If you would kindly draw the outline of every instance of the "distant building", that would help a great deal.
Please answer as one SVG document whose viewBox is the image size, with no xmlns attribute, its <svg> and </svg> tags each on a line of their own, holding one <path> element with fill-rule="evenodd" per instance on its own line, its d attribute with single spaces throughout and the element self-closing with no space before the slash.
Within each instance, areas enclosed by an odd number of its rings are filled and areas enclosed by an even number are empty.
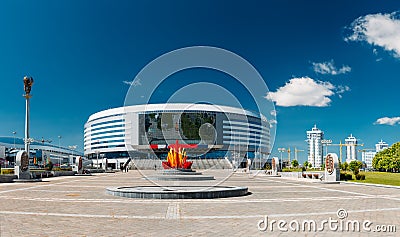
<svg viewBox="0 0 400 237">
<path fill-rule="evenodd" d="M 366 164 L 366 168 L 368 169 L 372 169 L 373 168 L 372 165 L 373 158 L 375 157 L 376 153 L 377 153 L 387 148 L 388 148 L 388 144 L 382 140 L 376 144 L 375 145 L 375 151 L 366 151 L 362 153 L 362 161 Z"/>
<path fill-rule="evenodd" d="M 348 138 L 345 139 L 346 149 L 346 162 L 349 163 L 352 161 L 357 160 L 357 152 L 356 148 L 357 144 L 358 143 L 356 138 L 351 134 Z"/>
<path fill-rule="evenodd" d="M 376 144 L 375 147 L 376 148 L 376 152 L 379 152 L 389 147 L 388 146 L 388 145 L 385 141 L 384 143 L 382 139 L 381 141 Z"/>
<path fill-rule="evenodd" d="M 308 154 L 308 162 L 312 164 L 312 166 L 316 168 L 320 168 L 322 166 L 323 154 L 322 156 L 323 149 L 321 141 L 323 138 L 324 133 L 314 125 L 314 126 L 311 131 L 307 131 Z"/>
<path fill-rule="evenodd" d="M 362 153 L 362 162 L 366 164 L 366 168 L 368 169 L 372 169 L 372 161 L 376 153 L 375 151 L 366 151 Z"/>
<path fill-rule="evenodd" d="M 69 164 L 70 156 L 83 156 L 82 152 L 72 149 L 64 147 L 51 144 L 50 143 L 38 140 L 31 142 L 30 147 L 30 156 L 29 163 L 31 166 L 35 165 L 42 166 L 46 164 L 50 161 L 56 166 Z M 5 137 L 1 136 L 0 139 L 0 163 L 5 167 L 14 167 L 17 152 L 24 149 L 24 139 L 22 138 Z"/>
</svg>

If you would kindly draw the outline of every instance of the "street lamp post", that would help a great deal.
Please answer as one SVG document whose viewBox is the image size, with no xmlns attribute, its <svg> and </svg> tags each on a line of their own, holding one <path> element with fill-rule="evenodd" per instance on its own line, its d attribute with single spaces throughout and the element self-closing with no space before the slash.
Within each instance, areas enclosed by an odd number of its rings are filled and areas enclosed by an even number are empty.
<svg viewBox="0 0 400 237">
<path fill-rule="evenodd" d="M 16 133 L 18 132 L 14 131 L 11 133 L 13 133 L 14 141 L 14 150 L 16 150 Z M 14 160 L 14 164 L 15 166 L 16 158 L 16 154 L 15 152 Z"/>
<path fill-rule="evenodd" d="M 34 81 L 32 77 L 29 77 L 25 76 L 23 80 L 24 84 L 24 87 L 25 95 L 22 96 L 24 96 L 26 100 L 25 127 L 25 141 L 24 139 L 25 145 L 25 150 L 28 155 L 28 160 L 30 156 L 30 146 L 29 131 L 30 125 L 29 121 L 30 117 L 30 99 L 32 96 L 30 93 Z"/>
<path fill-rule="evenodd" d="M 100 151 L 96 150 L 97 158 L 97 162 L 96 169 L 98 170 L 99 163 L 98 158 L 99 160 L 99 152 Z"/>
<path fill-rule="evenodd" d="M 280 153 L 280 161 L 281 159 L 280 164 L 280 168 L 282 172 L 282 162 L 283 164 L 282 160 L 283 162 L 282 157 L 282 153 L 286 151 L 286 149 L 284 148 L 278 148 L 278 152 Z"/>
<path fill-rule="evenodd" d="M 101 154 L 100 155 L 102 162 L 103 165 L 104 163 L 104 167 L 103 167 L 105 171 L 107 169 L 106 164 L 104 161 L 105 154 L 103 153 Z"/>
<path fill-rule="evenodd" d="M 231 141 L 233 140 L 233 155 L 232 153 L 233 157 L 232 163 L 233 165 L 233 170 L 235 170 L 237 154 L 236 153 L 236 132 L 233 132 Z"/>
<path fill-rule="evenodd" d="M 332 140 L 328 139 L 330 140 L 325 139 L 323 140 L 321 140 L 321 144 L 325 145 L 325 152 L 326 154 L 325 155 L 329 154 L 328 153 L 328 145 L 332 144 Z M 324 155 L 322 155 L 322 163 L 323 165 L 325 161 L 324 160 Z M 323 154 L 323 149 L 322 152 Z"/>
<path fill-rule="evenodd" d="M 74 151 L 77 147 L 77 145 L 71 145 L 73 146 L 69 146 L 67 147 L 71 150 L 72 160 L 74 156 Z M 70 165 L 69 163 L 68 165 Z"/>
<path fill-rule="evenodd" d="M 14 141 L 14 149 L 16 149 L 16 133 L 18 132 L 14 131 L 11 133 L 13 133 Z"/>
<path fill-rule="evenodd" d="M 62 160 L 61 153 L 61 140 L 62 136 L 60 135 L 58 136 L 59 142 L 59 168 L 61 168 L 61 158 Z"/>
</svg>

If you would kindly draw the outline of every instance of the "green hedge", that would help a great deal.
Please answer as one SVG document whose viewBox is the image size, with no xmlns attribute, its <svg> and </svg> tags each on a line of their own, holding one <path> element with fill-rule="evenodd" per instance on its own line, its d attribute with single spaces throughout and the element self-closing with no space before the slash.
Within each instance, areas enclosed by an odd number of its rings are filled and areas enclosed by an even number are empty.
<svg viewBox="0 0 400 237">
<path fill-rule="evenodd" d="M 353 177 L 351 173 L 347 173 L 341 172 L 340 175 L 340 180 L 345 181 L 349 180 L 353 180 Z"/>
<path fill-rule="evenodd" d="M 363 174 L 359 174 L 359 173 L 355 176 L 356 178 L 356 180 L 365 180 L 365 175 Z"/>
</svg>

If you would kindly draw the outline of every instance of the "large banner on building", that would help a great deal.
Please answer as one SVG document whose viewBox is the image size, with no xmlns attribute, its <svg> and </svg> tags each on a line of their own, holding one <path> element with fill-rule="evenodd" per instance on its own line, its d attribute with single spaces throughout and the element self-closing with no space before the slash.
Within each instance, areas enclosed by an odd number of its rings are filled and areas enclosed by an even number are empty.
<svg viewBox="0 0 400 237">
<path fill-rule="evenodd" d="M 50 161 L 50 153 L 47 151 L 42 151 L 42 158 L 43 164 L 48 164 Z"/>
<path fill-rule="evenodd" d="M 200 142 L 201 138 L 199 132 L 200 127 L 204 124 L 208 124 L 212 127 L 212 131 L 215 131 L 216 115 L 214 112 L 203 112 L 163 113 L 159 113 L 139 114 L 139 145 L 156 144 L 174 144 L 177 139 L 181 143 L 185 143 L 196 144 Z M 213 143 L 213 139 L 211 139 Z"/>
<path fill-rule="evenodd" d="M 42 149 L 41 151 L 40 149 L 36 151 L 36 160 L 39 162 L 43 161 L 42 160 L 42 153 L 43 155 Z"/>
</svg>

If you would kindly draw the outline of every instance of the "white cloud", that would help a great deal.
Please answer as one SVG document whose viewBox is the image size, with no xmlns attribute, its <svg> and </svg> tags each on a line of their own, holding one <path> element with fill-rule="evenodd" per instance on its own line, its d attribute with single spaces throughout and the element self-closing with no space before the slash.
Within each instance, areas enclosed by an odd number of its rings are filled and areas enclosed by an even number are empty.
<svg viewBox="0 0 400 237">
<path fill-rule="evenodd" d="M 135 79 L 137 80 L 129 81 L 123 81 L 124 84 L 130 85 L 135 87 L 138 86 L 142 85 L 140 79 Z"/>
<path fill-rule="evenodd" d="M 341 94 L 345 92 L 350 91 L 350 87 L 346 86 L 338 85 L 340 86 L 337 86 L 336 94 L 337 92 L 337 94 Z"/>
<path fill-rule="evenodd" d="M 337 93 L 341 94 L 351 89 L 347 86 L 341 86 L 335 87 L 332 83 L 328 82 L 317 81 L 311 78 L 307 77 L 303 77 L 299 78 L 293 78 L 282 87 L 278 88 L 276 92 L 270 92 L 264 97 L 270 100 L 276 102 L 276 105 L 281 106 L 287 107 L 292 106 L 307 106 L 324 107 L 329 106 L 331 101 L 330 97 Z"/>
<path fill-rule="evenodd" d="M 395 57 L 400 58 L 400 25 L 399 12 L 394 12 L 390 14 L 380 14 L 382 13 L 368 15 L 357 18 L 349 27 L 353 34 L 345 38 L 345 41 L 364 41 L 372 45 L 381 47 L 384 49 L 393 53 Z"/>
<path fill-rule="evenodd" d="M 346 65 L 344 65 L 339 69 L 337 69 L 335 65 L 333 60 L 332 60 L 328 62 L 316 63 L 313 62 L 313 68 L 316 73 L 323 74 L 327 74 L 334 75 L 343 74 L 347 73 L 351 71 L 351 67 Z"/>
<path fill-rule="evenodd" d="M 350 91 L 350 87 L 346 86 L 345 86 L 340 85 L 336 87 L 336 94 L 340 97 L 338 98 L 342 98 L 342 97 L 341 93 L 342 94 L 345 92 Z"/>
<path fill-rule="evenodd" d="M 400 117 L 393 117 L 391 118 L 387 117 L 382 117 L 384 118 L 380 118 L 376 120 L 374 124 L 386 125 L 390 125 L 392 126 L 396 124 L 400 124 Z"/>
</svg>

